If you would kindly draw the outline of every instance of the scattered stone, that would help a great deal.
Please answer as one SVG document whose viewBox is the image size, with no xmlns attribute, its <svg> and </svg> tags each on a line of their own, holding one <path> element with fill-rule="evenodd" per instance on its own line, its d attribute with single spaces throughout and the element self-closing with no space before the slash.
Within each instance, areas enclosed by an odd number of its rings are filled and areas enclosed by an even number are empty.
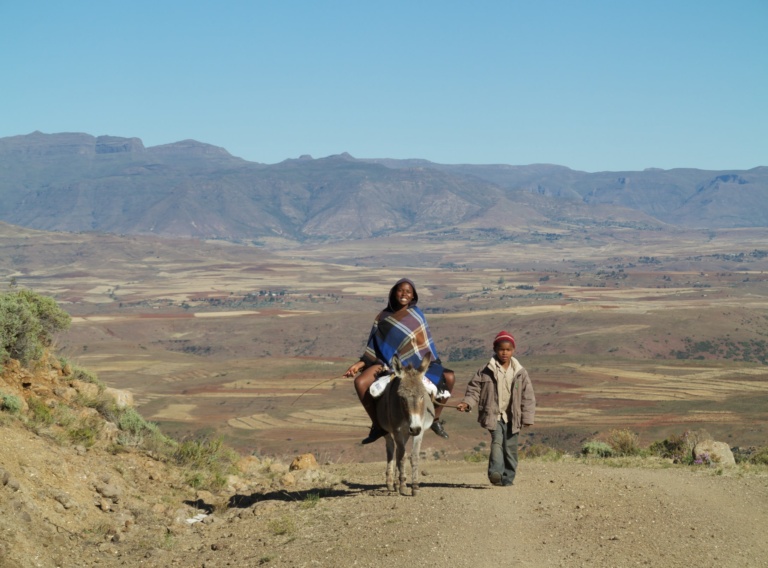
<svg viewBox="0 0 768 568">
<path fill-rule="evenodd" d="M 134 407 L 134 398 L 132 393 L 127 390 L 108 387 L 104 390 L 104 394 L 112 398 L 118 408 Z"/>
<path fill-rule="evenodd" d="M 317 469 L 318 465 L 314 455 L 310 453 L 306 453 L 296 457 L 291 464 L 289 468 L 290 471 L 312 469 Z"/>
<path fill-rule="evenodd" d="M 122 489 L 114 485 L 107 483 L 96 483 L 94 489 L 101 495 L 105 498 L 112 500 L 113 503 L 118 503 L 122 495 Z"/>
<path fill-rule="evenodd" d="M 66 492 L 61 492 L 54 495 L 54 499 L 62 505 L 64 509 L 68 510 L 74 507 L 75 503 L 72 499 Z"/>
<path fill-rule="evenodd" d="M 703 456 L 708 456 L 711 462 L 721 465 L 735 465 L 735 458 L 730 448 L 727 443 L 710 440 L 705 440 L 697 443 L 693 450 L 693 456 L 694 460 L 699 459 Z"/>
<path fill-rule="evenodd" d="M 87 398 L 94 399 L 98 398 L 99 392 L 99 388 L 97 384 L 85 382 L 80 380 L 75 379 L 71 381 L 70 386 L 83 396 Z"/>
<path fill-rule="evenodd" d="M 283 475 L 280 479 L 281 485 L 285 487 L 290 487 L 296 485 L 296 477 L 292 473 L 288 472 Z"/>
</svg>

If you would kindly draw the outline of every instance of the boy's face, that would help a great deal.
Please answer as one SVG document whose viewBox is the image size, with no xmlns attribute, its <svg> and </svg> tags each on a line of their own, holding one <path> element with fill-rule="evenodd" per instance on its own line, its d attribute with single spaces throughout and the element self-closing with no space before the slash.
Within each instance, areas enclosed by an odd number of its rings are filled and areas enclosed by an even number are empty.
<svg viewBox="0 0 768 568">
<path fill-rule="evenodd" d="M 515 348 L 511 342 L 507 341 L 500 341 L 494 345 L 494 352 L 497 358 L 502 364 L 506 365 L 511 359 L 515 351 Z"/>
</svg>

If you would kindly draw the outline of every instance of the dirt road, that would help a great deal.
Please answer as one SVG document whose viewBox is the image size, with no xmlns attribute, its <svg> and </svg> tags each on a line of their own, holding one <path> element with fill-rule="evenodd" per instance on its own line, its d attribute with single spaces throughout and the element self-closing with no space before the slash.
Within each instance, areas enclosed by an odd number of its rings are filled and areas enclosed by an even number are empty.
<svg viewBox="0 0 768 568">
<path fill-rule="evenodd" d="M 548 567 L 768 567 L 768 469 L 762 466 L 724 468 L 674 466 L 649 459 L 604 461 L 524 459 L 513 487 L 493 487 L 486 480 L 485 463 L 422 459 L 421 491 L 417 497 L 388 493 L 384 486 L 384 462 L 321 465 L 317 468 L 289 472 L 287 463 L 247 458 L 243 475 L 233 477 L 219 494 L 197 493 L 181 480 L 187 473 L 138 452 L 117 453 L 60 446 L 12 423 L 0 427 L 0 568 L 66 568 L 126 566 L 243 567 L 264 566 L 273 568 L 414 566 L 447 568 Z M 202 514 L 206 504 L 220 506 L 208 515 Z"/>
<path fill-rule="evenodd" d="M 424 463 L 421 493 L 415 498 L 386 493 L 383 487 L 383 463 L 323 467 L 342 481 L 316 498 L 317 491 L 306 489 L 260 496 L 258 501 L 211 516 L 214 522 L 195 524 L 187 534 L 180 534 L 170 548 L 154 550 L 141 564 L 155 566 L 178 564 L 185 566 L 362 567 L 394 566 L 487 567 L 569 567 L 586 566 L 612 568 L 635 566 L 686 567 L 768 567 L 768 475 L 717 473 L 712 469 L 626 467 L 618 468 L 566 459 L 557 462 L 525 461 L 514 487 L 490 487 L 485 478 L 485 464 L 436 461 Z"/>
</svg>

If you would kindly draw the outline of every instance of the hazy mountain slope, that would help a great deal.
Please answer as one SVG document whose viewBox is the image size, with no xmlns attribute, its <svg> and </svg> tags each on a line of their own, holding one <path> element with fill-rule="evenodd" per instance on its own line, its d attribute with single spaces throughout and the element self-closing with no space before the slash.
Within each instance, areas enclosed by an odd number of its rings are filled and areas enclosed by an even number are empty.
<svg viewBox="0 0 768 568">
<path fill-rule="evenodd" d="M 276 235 L 298 240 L 363 238 L 396 232 L 438 229 L 456 226 L 520 226 L 528 224 L 554 229 L 574 221 L 592 223 L 616 222 L 661 226 L 660 222 L 690 227 L 734 227 L 765 226 L 768 221 L 768 167 L 741 172 L 713 172 L 689 169 L 586 173 L 552 165 L 440 165 L 421 160 L 357 160 L 346 154 L 319 159 L 302 158 L 268 166 L 236 158 L 221 148 L 190 140 L 148 148 L 138 139 L 75 133 L 49 134 L 36 133 L 0 139 L 0 220 L 37 229 L 78 232 L 85 231 L 209 238 L 245 239 Z"/>
</svg>

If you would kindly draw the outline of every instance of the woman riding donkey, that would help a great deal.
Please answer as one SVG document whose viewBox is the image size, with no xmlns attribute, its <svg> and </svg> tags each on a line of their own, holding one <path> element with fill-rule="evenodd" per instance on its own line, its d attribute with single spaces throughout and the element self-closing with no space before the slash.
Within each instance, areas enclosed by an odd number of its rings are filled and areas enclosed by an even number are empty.
<svg viewBox="0 0 768 568">
<path fill-rule="evenodd" d="M 378 377 L 389 372 L 393 356 L 397 354 L 404 367 L 409 364 L 417 367 L 427 353 L 431 353 L 432 359 L 425 376 L 435 385 L 439 398 L 448 398 L 456 380 L 453 371 L 442 368 L 424 313 L 417 307 L 418 297 L 414 283 L 410 279 L 403 278 L 396 283 L 389 292 L 387 307 L 375 318 L 363 357 L 343 374 L 347 377 L 357 376 L 354 382 L 358 396 L 373 424 L 368 435 L 361 443 L 368 444 L 383 436 L 386 432 L 379 426 L 376 414 L 375 401 L 368 389 Z M 438 419 L 442 410 L 442 406 L 436 406 L 434 421 L 431 428 L 436 434 L 444 438 L 449 437 Z"/>
</svg>

